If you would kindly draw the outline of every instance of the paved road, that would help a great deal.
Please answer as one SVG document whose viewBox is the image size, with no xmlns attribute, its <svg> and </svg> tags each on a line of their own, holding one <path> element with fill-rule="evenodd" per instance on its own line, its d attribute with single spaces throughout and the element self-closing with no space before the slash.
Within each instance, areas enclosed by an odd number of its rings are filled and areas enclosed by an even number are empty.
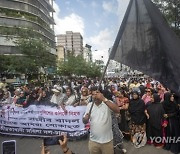
<svg viewBox="0 0 180 154">
<path fill-rule="evenodd" d="M 127 150 L 127 154 L 173 154 L 170 152 L 162 149 L 158 149 L 153 146 L 147 145 L 146 146 L 139 149 L 134 148 L 131 144 L 131 142 L 126 142 L 125 140 L 124 145 L 124 146 Z M 79 141 L 69 142 L 68 144 L 71 149 L 77 154 L 88 154 L 88 140 L 83 140 L 85 141 Z M 60 150 L 58 148 L 60 147 L 56 146 L 53 146 L 55 147 L 51 147 L 51 150 L 53 154 L 60 154 L 60 153 L 62 154 Z"/>
<path fill-rule="evenodd" d="M 32 138 L 24 138 L 16 137 L 0 136 L 0 144 L 3 142 L 1 141 L 10 140 L 16 140 L 17 144 L 17 154 L 40 154 L 41 147 L 40 149 L 40 147 L 42 143 L 42 139 Z M 127 150 L 127 154 L 171 154 L 171 152 L 163 150 L 164 149 L 158 149 L 153 146 L 147 145 L 146 146 L 139 149 L 134 148 L 131 144 L 130 142 L 126 142 L 125 140 L 124 145 L 124 146 Z M 88 139 L 80 141 L 70 141 L 68 142 L 68 146 L 77 154 L 88 154 Z M 62 151 L 61 151 L 59 146 L 55 145 L 57 146 L 53 146 L 49 147 L 51 152 L 51 154 L 62 154 Z M 0 152 L 0 154 L 2 154 L 2 152 Z M 1 150 L 1 145 L 0 147 Z"/>
</svg>

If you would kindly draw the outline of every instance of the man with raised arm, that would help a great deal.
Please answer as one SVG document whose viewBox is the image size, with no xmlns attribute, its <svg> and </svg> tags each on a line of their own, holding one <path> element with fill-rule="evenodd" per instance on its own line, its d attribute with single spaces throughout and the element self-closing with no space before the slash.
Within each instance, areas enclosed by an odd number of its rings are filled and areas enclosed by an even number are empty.
<svg viewBox="0 0 180 154">
<path fill-rule="evenodd" d="M 90 131 L 89 150 L 90 154 L 114 154 L 113 143 L 112 123 L 111 113 L 112 111 L 118 113 L 119 113 L 119 109 L 118 106 L 111 101 L 105 98 L 103 94 L 98 91 L 96 87 L 92 87 L 91 89 L 92 99 L 94 101 L 94 105 L 91 111 L 91 113 L 89 113 L 92 103 L 88 103 L 85 114 L 83 118 L 83 121 L 85 124 L 89 122 L 87 121 L 90 121 Z"/>
</svg>

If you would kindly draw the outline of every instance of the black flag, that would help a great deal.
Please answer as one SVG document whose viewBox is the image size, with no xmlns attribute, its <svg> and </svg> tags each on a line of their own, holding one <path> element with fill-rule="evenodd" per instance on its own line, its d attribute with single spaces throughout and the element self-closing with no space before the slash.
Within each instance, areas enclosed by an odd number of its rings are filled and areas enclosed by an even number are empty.
<svg viewBox="0 0 180 154">
<path fill-rule="evenodd" d="M 180 40 L 172 30 L 171 30 L 166 21 L 156 6 L 149 0 L 130 0 L 127 10 L 122 23 L 116 39 L 111 52 L 110 58 L 122 63 L 132 68 L 140 71 L 150 76 L 164 84 L 168 88 L 180 94 Z"/>
</svg>

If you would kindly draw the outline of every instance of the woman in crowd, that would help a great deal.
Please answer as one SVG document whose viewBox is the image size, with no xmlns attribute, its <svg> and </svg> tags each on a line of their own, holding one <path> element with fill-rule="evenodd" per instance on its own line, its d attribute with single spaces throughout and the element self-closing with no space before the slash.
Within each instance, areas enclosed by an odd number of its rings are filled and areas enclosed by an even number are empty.
<svg viewBox="0 0 180 154">
<path fill-rule="evenodd" d="M 113 154 L 120 154 L 127 153 L 125 152 L 128 150 L 124 149 L 123 142 L 123 137 L 124 137 L 121 131 L 118 126 L 118 122 L 116 117 L 114 113 L 112 113 L 112 124 L 113 138 L 114 151 L 115 153 Z"/>
<path fill-rule="evenodd" d="M 123 137 L 124 137 L 120 129 L 119 130 L 118 122 L 117 118 L 114 112 L 111 113 L 112 119 L 112 126 L 113 138 L 114 154 L 121 154 L 126 153 L 126 149 L 124 149 L 123 144 Z M 106 99 L 107 98 L 109 100 L 113 101 L 112 95 L 113 96 L 112 92 L 106 88 L 107 89 L 103 90 L 103 93 Z M 120 113 L 120 110 L 119 111 Z"/>
<path fill-rule="evenodd" d="M 117 85 L 114 84 L 110 86 L 111 93 L 114 95 L 115 95 L 115 94 L 117 91 Z M 113 96 L 113 100 L 114 98 L 115 96 Z"/>
<path fill-rule="evenodd" d="M 19 107 L 25 107 L 27 103 L 27 99 L 25 95 L 24 91 L 21 91 L 19 97 L 16 102 L 15 105 Z"/>
<path fill-rule="evenodd" d="M 151 103 L 152 102 L 147 108 L 147 114 L 149 115 L 148 118 L 148 124 L 147 133 L 148 143 L 153 144 L 158 148 L 158 147 L 162 147 L 165 145 L 162 143 L 158 143 L 154 142 L 157 140 L 152 141 L 152 138 L 160 137 L 163 138 L 163 127 L 165 127 L 167 126 L 167 122 L 164 118 L 164 116 L 165 112 L 163 107 L 161 103 L 160 102 L 160 96 L 157 94 L 153 94 L 152 97 Z"/>
<path fill-rule="evenodd" d="M 144 142 L 144 138 L 146 135 L 145 130 L 146 132 L 146 128 L 145 121 L 146 123 L 145 109 L 145 105 L 143 101 L 139 96 L 139 93 L 137 91 L 133 91 L 132 94 L 132 99 L 130 100 L 129 107 L 128 109 L 131 117 L 130 125 L 131 133 L 131 139 L 135 147 L 136 147 L 137 143 L 137 139 L 138 135 L 136 134 L 139 134 L 139 136 L 142 136 L 142 139 L 138 146 L 137 146 L 138 148 L 145 145 L 146 143 Z"/>
<path fill-rule="evenodd" d="M 19 99 L 21 91 L 23 91 L 19 88 L 17 88 L 14 92 L 13 100 L 13 104 L 16 104 L 16 101 Z"/>
<path fill-rule="evenodd" d="M 38 94 L 37 95 L 37 90 L 32 90 L 34 91 L 30 92 L 29 98 L 27 102 L 27 106 L 34 104 L 37 104 Z"/>
<path fill-rule="evenodd" d="M 119 127 L 122 132 L 123 133 L 127 135 L 129 135 L 130 132 L 129 131 L 128 121 L 130 120 L 128 116 L 128 111 L 129 101 L 128 97 L 125 97 L 125 94 L 123 90 L 116 92 L 115 97 L 116 95 L 115 101 L 118 106 L 120 110 L 120 114 L 119 117 L 120 115 Z"/>
<path fill-rule="evenodd" d="M 5 91 L 4 94 L 2 101 L 3 106 L 5 104 L 12 104 L 13 102 L 13 98 L 11 97 L 11 93 L 9 91 Z"/>
<path fill-rule="evenodd" d="M 87 87 L 83 87 L 81 90 L 81 94 L 79 102 L 75 103 L 75 106 L 78 106 L 76 105 L 81 106 L 85 106 L 89 103 L 90 99 L 89 91 Z"/>
<path fill-rule="evenodd" d="M 41 88 L 43 89 L 40 89 L 38 93 L 39 93 L 39 96 L 37 100 L 37 105 L 51 105 L 50 98 L 48 95 L 48 93 L 45 89 Z"/>
<path fill-rule="evenodd" d="M 174 99 L 174 95 L 171 93 L 167 92 L 166 94 L 165 92 L 164 99 L 163 104 L 162 102 L 165 112 L 165 113 L 164 117 L 167 118 L 168 124 L 166 130 L 167 135 L 166 133 L 166 135 L 167 137 L 173 139 L 174 137 L 175 141 L 176 141 L 180 135 L 180 128 L 179 117 L 178 112 L 179 114 L 178 106 Z M 165 149 L 169 150 L 174 153 L 179 153 L 180 151 L 180 145 L 179 141 L 178 143 L 173 143 L 171 140 L 171 143 L 166 143 L 165 148 Z"/>
<path fill-rule="evenodd" d="M 73 90 L 69 87 L 67 87 L 66 90 L 66 94 L 62 102 L 64 104 L 62 105 L 69 106 L 74 105 L 76 101 L 76 98 L 74 94 L 73 95 Z"/>
<path fill-rule="evenodd" d="M 160 83 L 157 87 L 158 95 L 160 96 L 161 102 L 164 101 L 164 95 L 166 92 L 166 90 Z"/>
<path fill-rule="evenodd" d="M 142 97 L 143 102 L 144 100 L 145 105 L 149 105 L 146 103 L 151 102 L 152 92 L 150 88 L 148 88 L 147 87 L 146 92 Z"/>
</svg>

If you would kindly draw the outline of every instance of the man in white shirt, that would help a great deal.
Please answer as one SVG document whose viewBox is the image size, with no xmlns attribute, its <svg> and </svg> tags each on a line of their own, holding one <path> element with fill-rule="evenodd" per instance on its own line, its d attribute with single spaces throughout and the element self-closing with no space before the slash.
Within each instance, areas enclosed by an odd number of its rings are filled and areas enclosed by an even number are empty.
<svg viewBox="0 0 180 154">
<path fill-rule="evenodd" d="M 118 106 L 109 100 L 104 97 L 103 94 L 98 91 L 97 92 L 97 88 L 91 88 L 91 92 L 94 103 L 91 113 L 89 113 L 92 103 L 92 102 L 88 104 L 86 110 L 85 115 L 83 119 L 83 122 L 86 124 L 90 119 L 90 133 L 89 150 L 90 154 L 114 154 L 113 143 L 112 123 L 111 112 L 113 111 L 117 113 L 119 112 L 119 110 Z"/>
</svg>

